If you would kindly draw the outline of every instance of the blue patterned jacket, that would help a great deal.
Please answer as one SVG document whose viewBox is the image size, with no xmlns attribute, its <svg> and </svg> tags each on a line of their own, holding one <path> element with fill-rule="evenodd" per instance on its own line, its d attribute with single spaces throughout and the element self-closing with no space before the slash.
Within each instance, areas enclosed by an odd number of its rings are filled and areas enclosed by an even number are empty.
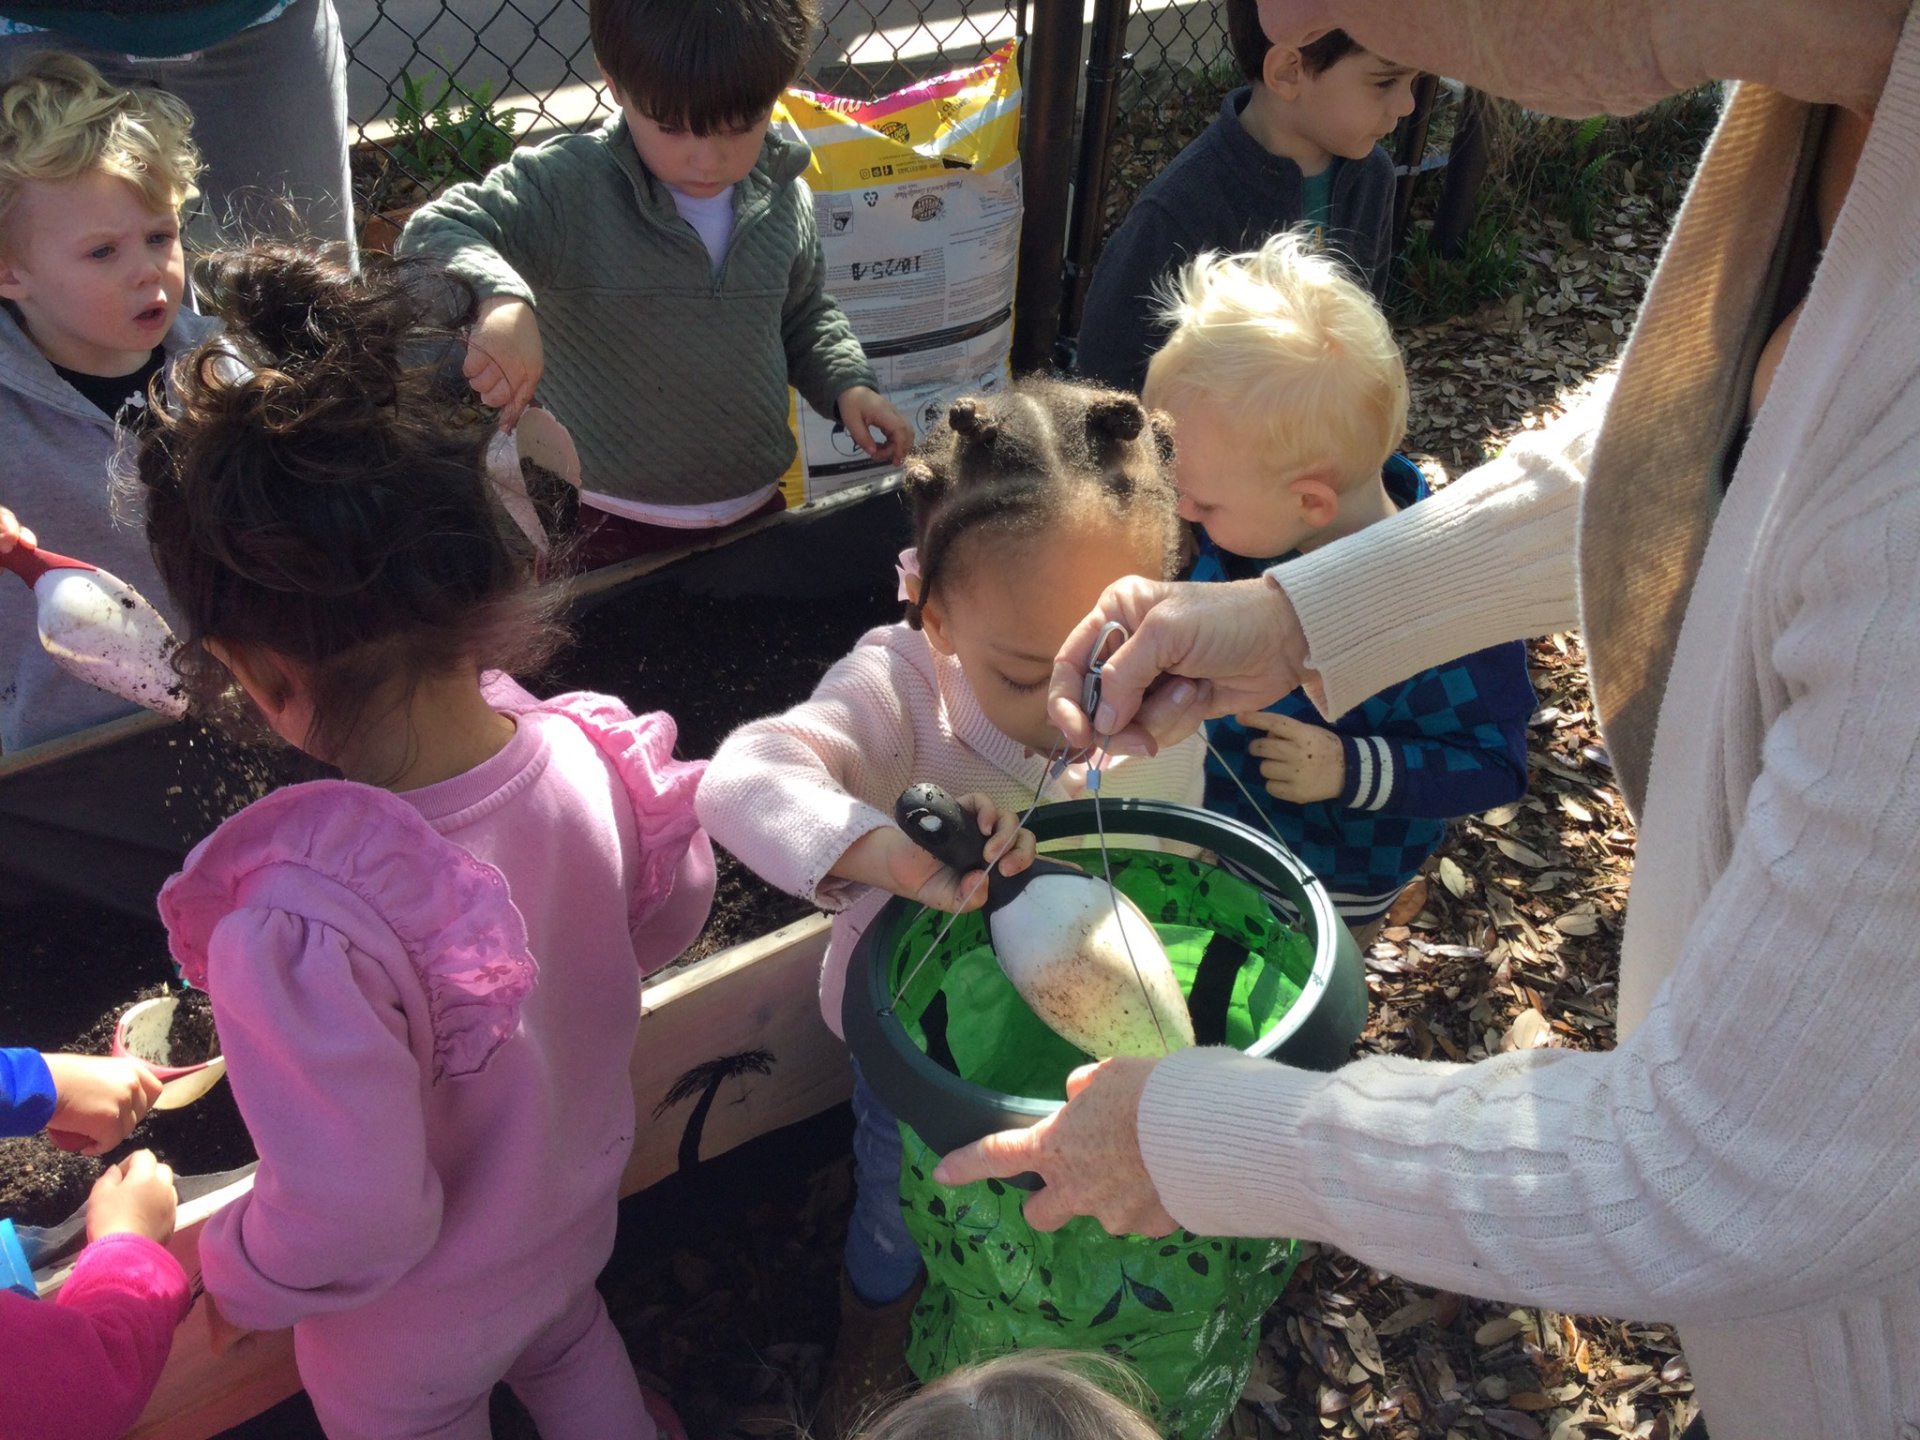
<svg viewBox="0 0 1920 1440">
<path fill-rule="evenodd" d="M 1268 710 L 1335 731 L 1342 743 L 1346 782 L 1338 800 L 1295 805 L 1269 795 L 1248 742 L 1259 737 L 1230 718 L 1209 723 L 1212 750 L 1206 765 L 1206 806 L 1265 831 L 1271 826 L 1327 887 L 1348 925 L 1367 925 L 1383 916 L 1399 891 L 1438 847 L 1450 818 L 1474 814 L 1514 800 L 1525 792 L 1527 780 L 1525 728 L 1535 703 L 1523 644 L 1511 641 L 1426 670 L 1365 700 L 1329 725 L 1301 689 L 1286 696 Z M 1251 578 L 1285 557 L 1250 559 L 1221 551 L 1201 532 L 1201 549 L 1187 577 L 1198 582 Z M 1403 507 L 1429 495 L 1419 468 L 1398 454 L 1390 458 L 1383 477 L 1390 495 Z M 1221 763 L 1224 757 L 1258 804 L 1250 804 Z"/>
</svg>

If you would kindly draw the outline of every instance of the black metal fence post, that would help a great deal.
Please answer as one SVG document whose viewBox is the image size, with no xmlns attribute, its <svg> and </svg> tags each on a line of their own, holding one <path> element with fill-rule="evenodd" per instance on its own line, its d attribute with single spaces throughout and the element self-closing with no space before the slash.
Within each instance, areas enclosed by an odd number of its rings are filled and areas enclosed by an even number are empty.
<svg viewBox="0 0 1920 1440">
<path fill-rule="evenodd" d="M 1402 249 L 1406 238 L 1412 200 L 1426 149 L 1429 125 L 1439 86 L 1438 78 L 1429 72 L 1416 76 L 1413 86 L 1414 110 L 1400 128 L 1396 141 L 1394 157 L 1397 173 L 1393 217 L 1392 243 L 1396 254 Z"/>
<path fill-rule="evenodd" d="M 1463 252 L 1477 209 L 1478 195 L 1488 167 L 1488 129 L 1491 116 L 1491 101 L 1483 92 L 1469 89 L 1465 93 L 1434 221 L 1433 240 L 1436 251 L 1444 258 L 1457 259 Z"/>
<path fill-rule="evenodd" d="M 1125 49 L 1131 0 L 1096 0 L 1086 72 L 1086 97 L 1072 201 L 1061 305 L 1061 333 L 1055 340 L 1055 365 L 1068 370 L 1074 357 L 1072 352 L 1092 266 L 1101 242 L 1101 218 L 1109 170 L 1109 153 L 1120 83 L 1133 58 Z"/>
<path fill-rule="evenodd" d="M 1022 161 L 1025 214 L 1016 289 L 1012 363 L 1017 374 L 1041 368 L 1049 363 L 1060 328 L 1063 262 L 1073 168 L 1073 142 L 1083 31 L 1081 0 L 1034 0 L 1025 74 Z"/>
</svg>

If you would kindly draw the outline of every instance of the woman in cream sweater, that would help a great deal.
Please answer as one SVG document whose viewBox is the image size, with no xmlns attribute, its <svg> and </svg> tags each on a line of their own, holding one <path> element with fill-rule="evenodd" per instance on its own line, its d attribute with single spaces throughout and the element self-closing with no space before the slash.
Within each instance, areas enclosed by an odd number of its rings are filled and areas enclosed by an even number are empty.
<svg viewBox="0 0 1920 1440">
<path fill-rule="evenodd" d="M 1564 113 L 1630 108 L 1713 76 L 1739 80 L 1678 222 L 1613 389 L 1414 510 L 1239 586 L 1117 585 L 1063 651 L 1054 692 L 1064 725 L 1093 627 L 1118 618 L 1136 633 L 1107 667 L 1104 693 L 1128 739 L 1171 739 L 1209 715 L 1256 708 L 1305 680 L 1332 714 L 1420 667 L 1476 647 L 1580 624 L 1616 777 L 1639 822 L 1639 859 L 1622 952 L 1618 1049 L 1601 1055 L 1544 1048 L 1460 1066 L 1371 1057 L 1319 1076 L 1213 1049 L 1100 1067 L 1054 1121 L 949 1156 L 942 1179 L 1038 1170 L 1049 1182 L 1027 1207 L 1039 1224 L 1089 1212 L 1116 1229 L 1282 1233 L 1330 1243 L 1418 1282 L 1556 1308 L 1677 1324 L 1714 1440 L 1920 1438 L 1920 23 L 1905 0 L 1598 0 L 1576 8 L 1519 0 L 1262 0 L 1268 31 L 1295 39 L 1338 23 L 1376 53 Z M 1411 590 L 1434 601 L 1417 627 L 1388 598 Z"/>
</svg>

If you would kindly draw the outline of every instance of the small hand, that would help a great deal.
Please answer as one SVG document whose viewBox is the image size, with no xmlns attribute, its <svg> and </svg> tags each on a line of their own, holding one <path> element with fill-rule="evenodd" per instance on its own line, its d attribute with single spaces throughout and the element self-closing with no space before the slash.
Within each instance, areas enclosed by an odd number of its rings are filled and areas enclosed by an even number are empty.
<svg viewBox="0 0 1920 1440">
<path fill-rule="evenodd" d="M 831 869 L 836 876 L 875 886 L 934 909 L 951 912 L 976 909 L 986 901 L 985 870 L 958 872 L 940 862 L 899 830 L 889 825 L 869 832 L 851 845 Z M 1036 840 L 1031 832 L 1019 827 L 1016 813 L 1002 814 L 988 797 L 977 792 L 957 797 L 957 804 L 974 816 L 982 834 L 987 836 L 986 859 L 1009 878 L 1027 868 L 1034 858 Z"/>
<path fill-rule="evenodd" d="M 534 309 L 516 297 L 495 296 L 482 303 L 469 333 L 463 372 L 481 403 L 498 409 L 501 430 L 510 432 L 533 397 L 544 369 L 543 345 Z"/>
<path fill-rule="evenodd" d="M 911 423 L 885 398 L 869 386 L 853 386 L 841 393 L 836 403 L 841 421 L 854 443 L 873 459 L 886 463 L 898 463 L 904 460 L 913 444 L 914 434 Z M 885 437 L 885 444 L 874 441 L 873 430 L 879 430 Z"/>
<path fill-rule="evenodd" d="M 56 1095 L 55 1109 L 47 1127 L 51 1138 L 62 1148 L 99 1156 L 127 1137 L 147 1113 L 160 1091 L 161 1082 L 144 1063 L 130 1058 L 86 1056 L 54 1053 L 43 1056 L 53 1077 Z"/>
<path fill-rule="evenodd" d="M 163 1244 L 174 1232 L 178 1204 L 172 1167 L 158 1161 L 151 1150 L 141 1149 L 117 1165 L 108 1168 L 96 1179 L 87 1204 L 87 1230 L 90 1243 L 119 1233 L 139 1234 Z"/>
<path fill-rule="evenodd" d="M 1161 1202 L 1139 1148 L 1137 1112 L 1156 1059 L 1118 1058 L 1079 1068 L 1068 1077 L 1066 1106 L 1027 1129 L 990 1135 L 945 1157 L 933 1172 L 938 1184 L 957 1186 L 988 1178 L 1008 1179 L 1029 1171 L 1039 1174 L 1046 1186 L 1024 1202 L 1024 1217 L 1038 1231 L 1053 1231 L 1078 1215 L 1093 1215 L 1110 1234 L 1166 1235 L 1177 1226 Z"/>
<path fill-rule="evenodd" d="M 1261 711 L 1241 714 L 1234 718 L 1250 729 L 1265 732 L 1265 738 L 1254 740 L 1248 746 L 1249 754 L 1262 760 L 1260 771 L 1270 795 L 1297 805 L 1335 799 L 1343 792 L 1346 777 L 1343 747 L 1337 735 L 1324 727 L 1279 714 Z"/>
<path fill-rule="evenodd" d="M 7 508 L 0 506 L 0 554 L 13 550 L 17 541 L 23 541 L 30 545 L 37 543 L 34 533 L 19 523 L 17 517 Z"/>
</svg>

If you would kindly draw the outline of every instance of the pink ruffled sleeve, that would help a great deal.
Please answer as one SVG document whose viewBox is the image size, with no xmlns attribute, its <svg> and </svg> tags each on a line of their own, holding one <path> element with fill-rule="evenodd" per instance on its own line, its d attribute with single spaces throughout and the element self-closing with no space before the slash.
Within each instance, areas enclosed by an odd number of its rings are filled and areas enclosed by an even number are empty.
<svg viewBox="0 0 1920 1440">
<path fill-rule="evenodd" d="M 200 1238 L 204 1283 L 230 1320 L 248 1329 L 282 1329 L 310 1316 L 354 1308 L 382 1294 L 426 1256 L 439 1236 L 443 1201 L 440 1179 L 430 1162 L 422 1095 L 422 1059 L 409 1034 L 419 1000 L 391 982 L 392 964 L 348 937 L 345 912 L 332 925 L 277 905 L 242 908 L 221 921 L 211 940 L 210 977 L 231 1086 L 260 1158 L 252 1189 L 208 1219 Z"/>
<path fill-rule="evenodd" d="M 164 885 L 158 902 L 174 961 L 189 984 L 208 990 L 209 950 L 216 926 L 245 902 L 251 888 L 278 874 L 309 877 L 314 884 L 277 889 L 295 905 L 330 902 L 329 886 L 358 898 L 396 941 L 430 1001 L 434 1080 L 476 1072 L 518 1027 L 520 1009 L 537 980 L 537 966 L 527 948 L 526 927 L 499 872 L 435 832 L 411 806 L 384 791 L 343 781 L 319 781 L 275 791 L 226 822 L 191 853 L 182 871 Z"/>
<path fill-rule="evenodd" d="M 635 716 L 617 699 L 581 691 L 540 701 L 508 677 L 490 673 L 483 685 L 491 705 L 508 714 L 540 712 L 564 715 L 581 729 L 608 762 L 629 801 L 637 832 L 640 854 L 633 891 L 629 898 L 629 919 L 643 975 L 653 973 L 681 954 L 704 927 L 716 886 L 712 846 L 696 815 L 693 801 L 708 762 L 674 759 L 677 725 L 665 711 Z"/>
</svg>

